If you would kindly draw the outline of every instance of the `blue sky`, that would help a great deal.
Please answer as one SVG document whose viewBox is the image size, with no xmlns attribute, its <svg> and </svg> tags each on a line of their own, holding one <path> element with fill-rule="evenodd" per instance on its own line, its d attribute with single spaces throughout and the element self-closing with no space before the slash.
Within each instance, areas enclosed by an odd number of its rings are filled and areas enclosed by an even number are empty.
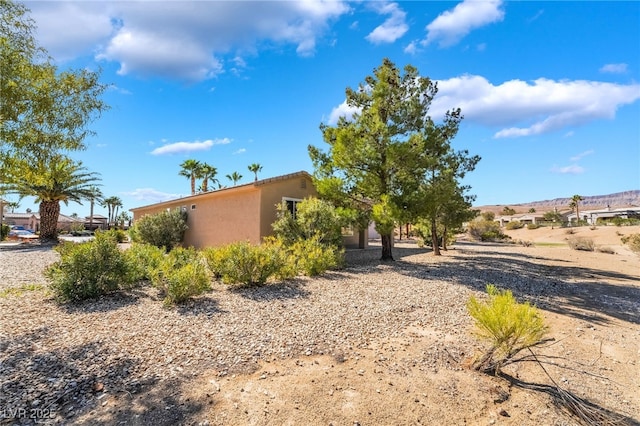
<svg viewBox="0 0 640 426">
<path fill-rule="evenodd" d="M 387 57 L 401 67 L 409 63 L 438 83 L 440 90 L 430 112 L 437 119 L 449 108 L 461 107 L 465 118 L 453 146 L 483 157 L 466 181 L 477 196 L 476 205 L 516 203 L 582 194 L 597 195 L 640 188 L 640 2 L 466 1 L 459 2 L 313 1 L 250 1 L 26 2 L 38 27 L 37 38 L 61 67 L 102 69 L 102 82 L 111 86 L 104 98 L 112 108 L 91 125 L 98 134 L 86 140 L 88 149 L 75 155 L 91 170 L 101 173 L 104 194 L 121 196 L 127 209 L 190 193 L 189 180 L 178 175 L 179 164 L 190 157 L 216 166 L 221 183 L 231 184 L 225 175 L 238 171 L 246 183 L 254 179 L 247 166 L 258 161 L 263 167 L 260 177 L 269 177 L 301 170 L 313 171 L 306 149 L 309 144 L 325 147 L 318 125 L 335 123 L 339 115 L 349 112 L 344 103 L 346 87 L 356 87 Z M 88 215 L 88 205 L 62 205 L 62 213 Z M 19 210 L 38 208 L 25 198 Z"/>
</svg>

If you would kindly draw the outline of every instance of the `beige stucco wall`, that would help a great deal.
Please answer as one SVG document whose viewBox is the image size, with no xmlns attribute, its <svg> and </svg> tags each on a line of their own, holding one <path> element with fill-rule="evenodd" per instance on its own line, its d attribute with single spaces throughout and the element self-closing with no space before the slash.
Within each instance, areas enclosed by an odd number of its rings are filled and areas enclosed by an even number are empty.
<svg viewBox="0 0 640 426">
<path fill-rule="evenodd" d="M 312 197 L 317 197 L 317 192 L 311 179 L 307 176 L 300 175 L 284 180 L 277 180 L 259 185 L 261 189 L 261 207 L 260 230 L 261 236 L 267 236 L 273 234 L 272 223 L 277 219 L 277 212 L 276 205 L 281 203 L 284 197 L 303 200 L 301 199 Z"/>
</svg>

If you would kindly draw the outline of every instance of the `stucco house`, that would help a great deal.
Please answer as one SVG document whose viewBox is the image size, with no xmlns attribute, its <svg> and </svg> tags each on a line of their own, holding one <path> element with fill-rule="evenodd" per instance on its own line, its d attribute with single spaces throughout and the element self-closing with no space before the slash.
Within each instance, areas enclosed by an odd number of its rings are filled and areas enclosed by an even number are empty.
<svg viewBox="0 0 640 426">
<path fill-rule="evenodd" d="M 318 196 L 311 175 L 303 170 L 295 173 L 270 178 L 230 187 L 131 209 L 134 222 L 143 216 L 177 208 L 187 212 L 187 224 L 189 228 L 185 234 L 183 245 L 199 248 L 211 246 L 219 246 L 238 241 L 248 241 L 254 244 L 260 244 L 263 238 L 273 234 L 272 224 L 277 218 L 277 205 L 285 201 L 291 212 L 295 212 L 296 203 L 306 198 Z M 345 232 L 345 246 L 367 246 L 366 233 Z"/>
</svg>

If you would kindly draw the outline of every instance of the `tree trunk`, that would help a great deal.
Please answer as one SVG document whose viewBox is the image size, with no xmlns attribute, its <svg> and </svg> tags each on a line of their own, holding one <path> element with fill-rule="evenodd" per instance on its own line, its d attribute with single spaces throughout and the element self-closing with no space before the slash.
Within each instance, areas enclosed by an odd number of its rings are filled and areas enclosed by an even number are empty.
<svg viewBox="0 0 640 426">
<path fill-rule="evenodd" d="M 402 224 L 400 224 L 399 227 L 399 239 L 401 242 L 402 238 Z"/>
<path fill-rule="evenodd" d="M 42 201 L 39 206 L 40 222 L 40 242 L 46 242 L 57 241 L 57 227 L 60 210 L 60 206 L 58 201 Z"/>
<path fill-rule="evenodd" d="M 408 222 L 406 225 L 406 237 L 409 238 L 410 232 L 410 225 Z"/>
<path fill-rule="evenodd" d="M 90 220 L 89 227 L 89 231 L 93 231 L 93 224 L 94 206 L 94 201 L 92 198 L 90 205 L 90 215 L 89 222 Z"/>
<path fill-rule="evenodd" d="M 436 256 L 440 256 L 441 254 L 439 246 L 437 231 L 436 226 L 436 221 L 434 216 L 431 220 L 431 232 L 432 242 L 433 254 Z"/>
<path fill-rule="evenodd" d="M 445 225 L 444 228 L 442 239 L 442 247 L 444 251 L 448 251 L 447 244 L 447 228 Z"/>
<path fill-rule="evenodd" d="M 393 234 L 389 234 L 391 235 L 381 235 L 382 249 L 382 255 L 381 260 L 384 261 L 392 261 L 394 260 L 392 254 L 392 242 Z"/>
</svg>

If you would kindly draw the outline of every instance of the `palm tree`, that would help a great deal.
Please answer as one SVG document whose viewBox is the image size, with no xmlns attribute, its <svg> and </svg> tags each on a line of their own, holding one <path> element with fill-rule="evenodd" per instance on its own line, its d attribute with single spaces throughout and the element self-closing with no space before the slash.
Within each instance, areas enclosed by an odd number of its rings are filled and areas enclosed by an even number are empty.
<svg viewBox="0 0 640 426">
<path fill-rule="evenodd" d="M 579 208 L 579 202 L 583 200 L 582 196 L 575 194 L 571 199 L 571 200 L 570 206 L 573 210 L 575 207 L 577 222 L 578 227 L 580 223 Z"/>
<path fill-rule="evenodd" d="M 226 175 L 227 178 L 233 182 L 231 183 L 235 186 L 237 182 L 241 180 L 244 177 L 238 173 L 234 171 L 231 175 Z"/>
<path fill-rule="evenodd" d="M 94 206 L 96 202 L 101 204 L 103 200 L 103 194 L 98 186 L 92 185 L 89 189 L 90 193 L 87 199 L 90 201 L 90 205 L 89 230 L 93 232 L 93 226 Z"/>
<path fill-rule="evenodd" d="M 60 212 L 60 202 L 64 202 L 66 206 L 70 200 L 81 204 L 81 200 L 88 199 L 91 186 L 95 184 L 99 179 L 95 173 L 87 171 L 81 162 L 76 162 L 65 156 L 57 154 L 48 158 L 40 164 L 32 164 L 28 167 L 15 168 L 21 170 L 8 177 L 5 189 L 9 192 L 23 196 L 33 196 L 39 205 L 40 223 L 40 241 L 45 242 L 56 241 L 58 220 Z"/>
<path fill-rule="evenodd" d="M 115 196 L 111 196 L 103 200 L 102 205 L 107 207 L 108 211 L 108 226 L 110 227 L 112 223 L 115 224 L 118 213 L 118 208 L 123 206 L 122 201 L 119 197 Z"/>
<path fill-rule="evenodd" d="M 262 169 L 262 165 L 261 165 L 258 163 L 254 163 L 248 166 L 249 171 L 254 173 L 255 175 L 255 181 L 259 180 L 258 179 L 258 171 L 259 173 Z"/>
<path fill-rule="evenodd" d="M 199 176 L 202 165 L 199 161 L 192 159 L 187 159 L 179 166 L 183 169 L 179 173 L 179 175 L 189 178 L 191 182 L 191 193 L 193 196 L 196 192 L 196 180 Z"/>
<path fill-rule="evenodd" d="M 201 185 L 202 192 L 208 192 L 208 186 L 209 182 L 214 184 L 218 182 L 218 181 L 215 177 L 217 173 L 217 168 L 210 165 L 204 162 L 201 166 L 199 171 L 200 173 L 199 177 L 202 179 L 202 187 Z"/>
<path fill-rule="evenodd" d="M 14 213 L 16 209 L 20 207 L 20 206 L 19 202 L 15 201 L 10 201 L 12 202 L 5 202 L 5 206 L 9 209 L 11 213 Z"/>
</svg>

